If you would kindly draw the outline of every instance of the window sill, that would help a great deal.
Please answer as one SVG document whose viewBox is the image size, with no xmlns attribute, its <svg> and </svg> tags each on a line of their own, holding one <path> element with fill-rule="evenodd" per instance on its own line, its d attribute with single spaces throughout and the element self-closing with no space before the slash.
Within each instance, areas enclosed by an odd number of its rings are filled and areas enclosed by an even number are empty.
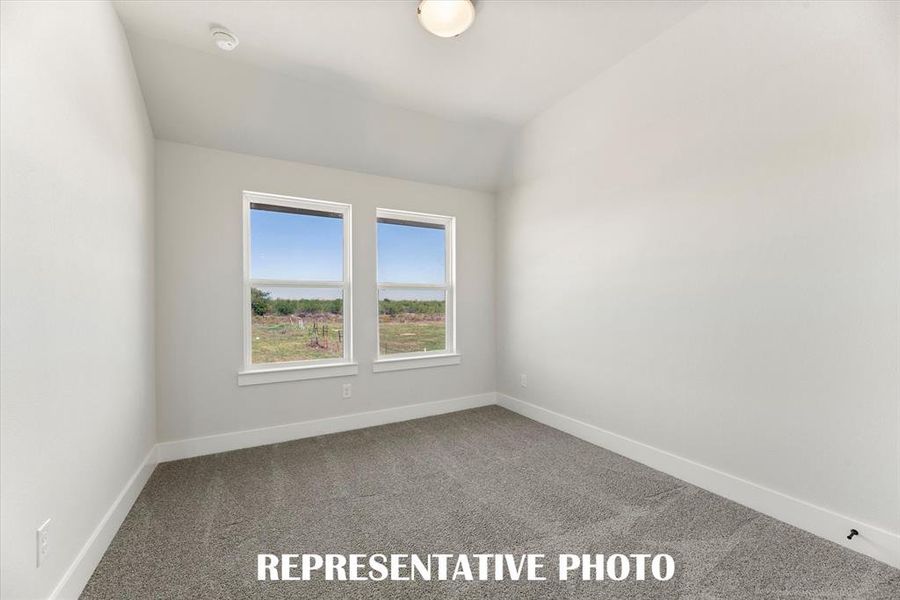
<svg viewBox="0 0 900 600">
<path fill-rule="evenodd" d="M 349 376 L 358 375 L 358 363 L 341 362 L 341 363 L 262 369 L 240 371 L 237 376 L 237 382 L 239 386 L 245 386 L 314 379 Z"/>
<path fill-rule="evenodd" d="M 373 362 L 373 373 L 383 372 L 456 365 L 461 363 L 461 354 L 443 354 L 434 356 L 418 356 L 380 359 Z"/>
</svg>

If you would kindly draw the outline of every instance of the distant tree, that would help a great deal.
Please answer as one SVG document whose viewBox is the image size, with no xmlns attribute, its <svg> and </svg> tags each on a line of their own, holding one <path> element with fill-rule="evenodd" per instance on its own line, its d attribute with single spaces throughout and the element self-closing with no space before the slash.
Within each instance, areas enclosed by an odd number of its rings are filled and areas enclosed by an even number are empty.
<svg viewBox="0 0 900 600">
<path fill-rule="evenodd" d="M 278 299 L 274 301 L 274 307 L 276 312 L 280 315 L 289 315 L 293 314 L 296 308 L 296 302 L 291 300 L 285 299 Z"/>
<path fill-rule="evenodd" d="M 300 316 L 322 314 L 341 315 L 343 306 L 342 299 L 298 299 L 272 298 L 269 292 L 265 292 L 256 288 L 251 288 L 251 309 L 255 315 L 277 314 L 282 316 L 295 315 Z"/>
<path fill-rule="evenodd" d="M 255 315 L 264 315 L 270 312 L 271 308 L 270 293 L 256 288 L 251 288 L 251 309 Z"/>
<path fill-rule="evenodd" d="M 428 315 L 441 314 L 445 312 L 445 302 L 437 300 L 400 300 L 384 299 L 379 301 L 380 313 L 389 316 L 396 316 L 402 314 L 426 314 Z"/>
<path fill-rule="evenodd" d="M 400 311 L 396 305 L 391 299 L 380 300 L 380 305 L 381 313 L 390 316 L 394 316 Z"/>
</svg>

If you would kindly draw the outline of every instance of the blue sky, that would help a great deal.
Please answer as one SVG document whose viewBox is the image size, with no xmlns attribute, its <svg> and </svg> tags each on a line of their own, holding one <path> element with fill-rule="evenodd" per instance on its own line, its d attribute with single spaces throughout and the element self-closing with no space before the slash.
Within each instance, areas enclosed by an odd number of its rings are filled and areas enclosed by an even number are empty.
<svg viewBox="0 0 900 600">
<path fill-rule="evenodd" d="M 251 213 L 251 279 L 342 280 L 342 239 L 343 223 L 342 219 L 259 210 L 253 209 Z"/>
<path fill-rule="evenodd" d="M 378 281 L 396 283 L 443 283 L 444 279 L 445 259 L 444 230 L 385 223 L 377 223 L 378 245 Z"/>
<path fill-rule="evenodd" d="M 251 279 L 337 280 L 342 280 L 342 219 L 251 209 L 250 214 L 251 238 Z M 444 281 L 444 230 L 383 223 L 378 223 L 378 280 L 382 282 L 407 283 L 440 283 Z M 285 298 L 335 297 L 333 291 L 326 294 L 311 290 L 280 290 L 278 296 Z M 395 291 L 391 297 L 400 297 Z"/>
</svg>

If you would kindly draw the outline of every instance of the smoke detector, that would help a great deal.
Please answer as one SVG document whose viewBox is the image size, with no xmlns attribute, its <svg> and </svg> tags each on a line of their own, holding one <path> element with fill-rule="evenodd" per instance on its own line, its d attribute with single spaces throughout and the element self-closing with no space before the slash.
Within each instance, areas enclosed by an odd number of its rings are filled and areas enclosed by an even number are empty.
<svg viewBox="0 0 900 600">
<path fill-rule="evenodd" d="M 217 26 L 213 26 L 210 30 L 211 35 L 218 48 L 225 51 L 232 51 L 238 46 L 239 42 L 238 37 L 224 27 Z"/>
</svg>

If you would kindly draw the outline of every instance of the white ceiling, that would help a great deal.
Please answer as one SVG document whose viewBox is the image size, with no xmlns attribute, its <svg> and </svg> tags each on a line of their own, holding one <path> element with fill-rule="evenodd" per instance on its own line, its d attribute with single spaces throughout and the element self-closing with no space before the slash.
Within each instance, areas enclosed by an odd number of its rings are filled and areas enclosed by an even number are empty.
<svg viewBox="0 0 900 600">
<path fill-rule="evenodd" d="M 483 0 L 477 2 L 477 18 L 471 29 L 455 39 L 440 39 L 422 30 L 416 19 L 416 0 L 384 1 L 304 1 L 300 2 L 232 1 L 117 1 L 117 9 L 129 31 L 211 53 L 219 53 L 208 33 L 212 22 L 229 27 L 240 39 L 240 45 L 228 58 L 356 93 L 371 94 L 390 103 L 452 119 L 487 118 L 519 124 L 649 40 L 696 8 L 697 2 L 671 0 L 661 1 L 590 2 Z"/>
<path fill-rule="evenodd" d="M 506 127 L 489 124 L 476 125 L 451 122 L 441 118 L 344 93 L 214 55 L 130 34 L 129 42 L 154 134 L 160 139 L 243 153 L 444 185 L 490 191 L 496 188 L 510 133 Z"/>
<path fill-rule="evenodd" d="M 114 3 L 127 30 L 155 134 L 161 138 L 231 150 L 477 189 L 495 188 L 506 144 L 512 133 L 523 123 L 595 75 L 609 67 L 703 4 L 696 0 L 634 1 L 558 1 L 478 0 L 475 25 L 456 39 L 440 39 L 424 31 L 416 21 L 416 0 L 380 1 L 202 1 L 118 0 Z M 240 39 L 240 46 L 230 54 L 216 49 L 208 33 L 211 23 L 229 27 Z M 363 127 L 364 148 L 353 147 L 353 127 Z"/>
</svg>

